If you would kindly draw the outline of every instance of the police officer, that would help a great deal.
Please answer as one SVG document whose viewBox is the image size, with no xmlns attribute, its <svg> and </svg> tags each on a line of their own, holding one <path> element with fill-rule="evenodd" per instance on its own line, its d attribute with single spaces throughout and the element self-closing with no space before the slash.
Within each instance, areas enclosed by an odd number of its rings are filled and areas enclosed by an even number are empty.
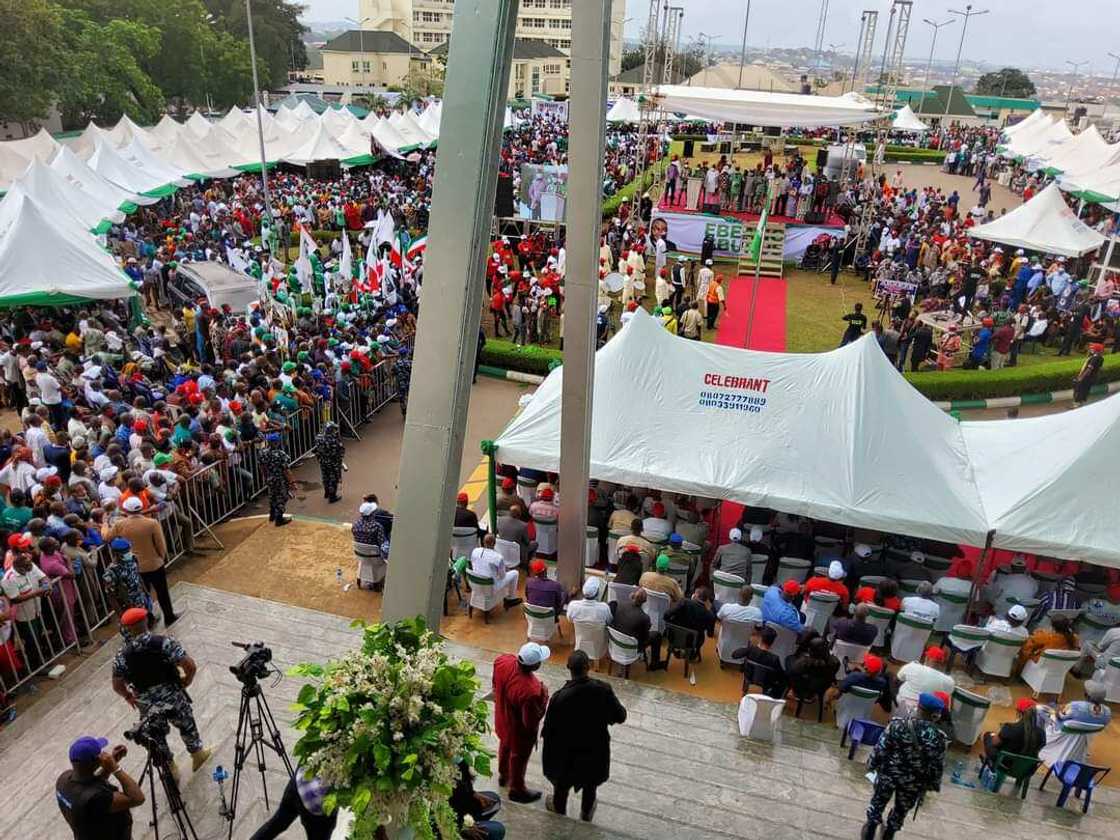
<svg viewBox="0 0 1120 840">
<path fill-rule="evenodd" d="M 148 628 L 148 612 L 141 608 L 131 608 L 123 614 L 121 624 L 128 638 L 113 662 L 112 689 L 139 711 L 142 719 L 158 715 L 177 728 L 192 758 L 192 770 L 197 771 L 211 755 L 211 750 L 203 746 L 194 717 L 190 699 L 185 690 L 193 680 L 198 666 L 174 638 L 152 634 Z M 178 767 L 172 762 L 172 774 L 178 779 Z M 164 748 L 170 755 L 170 750 L 165 743 Z"/>
<path fill-rule="evenodd" d="M 132 835 L 132 818 L 129 811 L 143 804 L 145 797 L 139 785 L 117 764 L 127 751 L 122 744 L 110 751 L 106 750 L 109 741 L 89 736 L 82 736 L 75 740 L 68 749 L 71 769 L 62 773 L 56 782 L 56 797 L 60 810 L 73 832 L 75 840 L 129 840 Z M 107 780 L 113 776 L 121 785 L 119 790 Z"/>
</svg>

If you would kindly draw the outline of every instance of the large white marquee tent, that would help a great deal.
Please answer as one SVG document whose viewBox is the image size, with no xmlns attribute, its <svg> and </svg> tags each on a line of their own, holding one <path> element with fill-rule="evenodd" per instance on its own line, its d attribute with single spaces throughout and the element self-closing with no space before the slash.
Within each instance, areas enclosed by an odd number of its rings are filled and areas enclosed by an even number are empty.
<svg viewBox="0 0 1120 840">
<path fill-rule="evenodd" d="M 1080 256 L 1097 250 L 1105 242 L 1105 237 L 1079 219 L 1066 203 L 1057 185 L 1052 183 L 1029 201 L 1003 216 L 989 223 L 972 228 L 968 233 L 972 237 L 1026 249 L 1070 257 Z"/>
<path fill-rule="evenodd" d="M 761 506 L 852 526 L 982 547 L 991 531 L 994 546 L 1120 566 L 1120 529 L 1106 495 L 1086 500 L 1084 489 L 1106 486 L 1120 467 L 1120 398 L 1115 397 L 1080 411 L 1033 420 L 958 423 L 913 389 L 887 360 L 871 336 L 822 355 L 764 353 L 687 341 L 667 333 L 654 319 L 642 311 L 596 355 L 590 461 L 592 478 Z M 525 408 L 497 438 L 497 457 L 503 462 L 555 472 L 559 466 L 562 366 L 549 374 Z"/>
<path fill-rule="evenodd" d="M 819 96 L 677 85 L 659 86 L 655 92 L 655 99 L 662 110 L 692 115 L 704 119 L 773 127 L 809 127 L 855 125 L 875 120 L 881 116 L 872 103 L 857 94 L 851 93 L 838 97 Z"/>
</svg>

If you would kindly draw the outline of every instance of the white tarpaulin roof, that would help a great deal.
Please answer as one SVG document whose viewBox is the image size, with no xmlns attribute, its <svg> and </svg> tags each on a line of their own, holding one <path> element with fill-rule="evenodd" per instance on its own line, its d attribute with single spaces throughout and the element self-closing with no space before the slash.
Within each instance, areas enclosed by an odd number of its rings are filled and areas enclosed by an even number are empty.
<svg viewBox="0 0 1120 840">
<path fill-rule="evenodd" d="M 1044 160 L 1058 151 L 1060 145 L 1068 141 L 1072 135 L 1063 119 L 1053 119 L 1048 117 L 1046 122 L 1039 122 L 1011 138 L 1004 152 L 1006 156 L 1028 159 L 1039 159 Z"/>
<path fill-rule="evenodd" d="M 912 132 L 924 132 L 929 130 L 927 125 L 920 120 L 910 107 L 908 103 L 899 110 L 894 115 L 892 126 L 893 130 Z"/>
<path fill-rule="evenodd" d="M 1097 250 L 1106 238 L 1081 221 L 1066 204 L 1057 185 L 1053 183 L 1028 202 L 992 222 L 971 229 L 968 233 L 972 237 L 1032 250 L 1064 256 L 1080 256 Z"/>
<path fill-rule="evenodd" d="M 36 160 L 29 166 L 28 170 L 13 183 L 13 188 L 21 185 L 39 206 L 50 208 L 59 215 L 65 214 L 77 219 L 83 228 L 91 230 L 99 227 L 106 220 L 117 224 L 124 220 L 125 214 L 119 210 L 117 204 L 112 204 L 92 193 L 86 191 L 43 162 Z"/>
<path fill-rule="evenodd" d="M 1002 134 L 1009 139 L 1029 129 L 1039 122 L 1047 119 L 1047 117 L 1041 109 L 1036 109 L 1025 118 L 1019 122 L 1004 128 Z"/>
<path fill-rule="evenodd" d="M 740 502 L 850 525 L 983 546 L 988 529 L 959 424 L 912 388 L 890 364 L 872 336 L 823 354 L 774 354 L 693 342 L 671 335 L 640 309 L 630 323 L 596 355 L 590 461 L 592 478 Z M 548 376 L 522 413 L 496 439 L 501 462 L 553 471 L 559 468 L 562 366 Z"/>
<path fill-rule="evenodd" d="M 621 97 L 611 106 L 606 115 L 606 121 L 609 123 L 640 123 L 640 111 L 637 103 L 633 100 L 626 97 Z"/>
<path fill-rule="evenodd" d="M 1091 126 L 1060 144 L 1040 162 L 1042 166 L 1053 173 L 1092 171 L 1105 166 L 1115 160 L 1120 146 L 1112 146 L 1105 142 L 1095 126 Z"/>
<path fill-rule="evenodd" d="M 1039 417 L 1002 421 L 968 422 L 961 424 L 985 508 L 996 534 L 994 545 L 1000 548 L 1120 567 L 1120 544 L 1114 495 L 1109 491 L 1120 470 L 1120 397 L 1113 396 L 1074 411 Z"/>
<path fill-rule="evenodd" d="M 662 110 L 699 116 L 707 120 L 735 122 L 759 126 L 798 127 L 815 127 L 860 124 L 876 119 L 879 115 L 872 103 L 855 94 L 833 97 L 674 85 L 657 87 L 655 97 Z"/>
<path fill-rule="evenodd" d="M 91 195 L 102 204 L 119 208 L 127 204 L 139 205 L 156 203 L 158 198 L 140 195 L 117 185 L 95 172 L 68 147 L 62 145 L 51 164 L 51 168 Z"/>
</svg>

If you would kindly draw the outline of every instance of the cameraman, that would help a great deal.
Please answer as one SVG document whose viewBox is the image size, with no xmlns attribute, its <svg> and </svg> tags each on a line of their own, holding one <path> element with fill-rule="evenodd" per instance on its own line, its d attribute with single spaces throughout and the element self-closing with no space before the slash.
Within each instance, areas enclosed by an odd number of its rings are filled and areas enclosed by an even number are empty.
<svg viewBox="0 0 1120 840">
<path fill-rule="evenodd" d="M 194 678 L 198 666 L 174 638 L 152 634 L 148 628 L 148 612 L 142 608 L 135 607 L 125 611 L 121 618 L 122 630 L 128 638 L 114 660 L 112 668 L 112 686 L 114 691 L 140 712 L 142 719 L 155 714 L 177 728 L 192 758 L 192 770 L 196 772 L 211 755 L 211 750 L 204 747 L 196 724 L 190 699 L 185 690 Z M 178 780 L 178 768 L 173 760 L 171 766 L 172 775 Z M 165 741 L 162 746 L 169 755 L 170 750 Z"/>
<path fill-rule="evenodd" d="M 337 811 L 329 815 L 324 813 L 322 805 L 326 790 L 322 783 L 317 777 L 305 778 L 303 769 L 297 767 L 295 773 L 289 780 L 275 814 L 251 836 L 250 840 L 275 840 L 299 817 L 308 840 L 329 840 L 333 833 L 337 819 Z"/>
<path fill-rule="evenodd" d="M 108 740 L 85 736 L 74 741 L 68 750 L 72 769 L 62 773 L 56 783 L 56 796 L 61 812 L 73 831 L 75 840 L 129 840 L 132 835 L 132 818 L 129 810 L 144 804 L 145 798 L 140 786 L 117 763 L 126 753 L 125 746 L 119 745 L 110 752 L 105 750 Z M 111 775 L 122 785 L 120 791 L 106 780 Z"/>
</svg>

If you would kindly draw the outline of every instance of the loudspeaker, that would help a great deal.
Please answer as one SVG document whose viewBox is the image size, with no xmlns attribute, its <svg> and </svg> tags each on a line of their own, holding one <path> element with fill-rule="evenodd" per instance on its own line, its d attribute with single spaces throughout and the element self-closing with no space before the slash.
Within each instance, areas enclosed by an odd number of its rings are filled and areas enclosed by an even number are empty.
<svg viewBox="0 0 1120 840">
<path fill-rule="evenodd" d="M 691 158 L 694 154 L 694 140 L 685 140 L 684 142 L 682 156 L 686 158 Z"/>
<path fill-rule="evenodd" d="M 806 213 L 805 220 L 807 224 L 823 224 L 825 220 L 825 216 L 823 212 L 816 212 L 810 211 Z"/>
<path fill-rule="evenodd" d="M 816 166 L 818 171 L 821 171 L 827 167 L 829 156 L 828 150 L 824 148 L 817 149 L 816 158 Z"/>
<path fill-rule="evenodd" d="M 719 143 L 719 152 L 722 154 L 731 154 L 731 142 L 729 141 Z"/>
<path fill-rule="evenodd" d="M 513 183 L 511 176 L 500 173 L 497 180 L 494 209 L 495 216 L 499 218 L 505 218 L 512 217 L 514 213 Z"/>
<path fill-rule="evenodd" d="M 323 160 L 312 161 L 307 164 L 307 176 L 313 180 L 338 180 L 341 176 L 341 169 L 339 159 L 329 159 Z"/>
</svg>

